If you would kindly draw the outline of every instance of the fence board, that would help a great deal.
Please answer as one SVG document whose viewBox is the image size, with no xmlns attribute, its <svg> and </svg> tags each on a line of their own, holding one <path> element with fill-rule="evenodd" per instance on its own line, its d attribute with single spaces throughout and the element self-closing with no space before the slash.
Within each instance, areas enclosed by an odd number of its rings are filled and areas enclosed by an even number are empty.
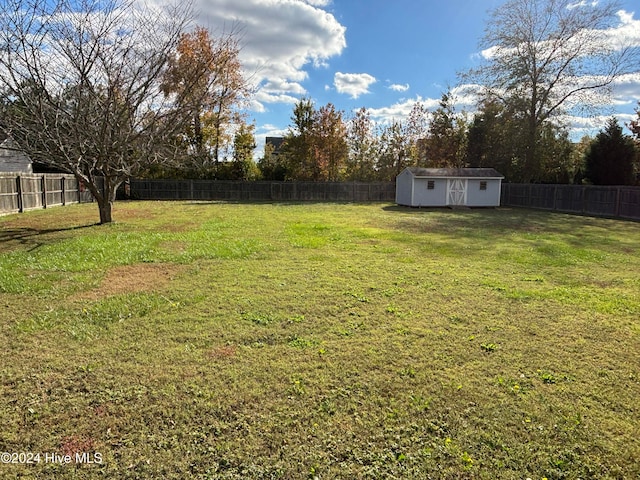
<svg viewBox="0 0 640 480">
<path fill-rule="evenodd" d="M 17 178 L 8 176 L 6 177 L 0 177 L 0 212 L 18 212 L 20 208 L 16 179 Z"/>
</svg>

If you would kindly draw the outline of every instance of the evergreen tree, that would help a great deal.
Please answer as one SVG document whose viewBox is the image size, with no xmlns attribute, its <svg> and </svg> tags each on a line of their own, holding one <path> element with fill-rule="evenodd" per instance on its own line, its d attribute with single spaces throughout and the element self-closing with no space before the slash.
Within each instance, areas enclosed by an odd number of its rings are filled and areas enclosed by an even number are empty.
<svg viewBox="0 0 640 480">
<path fill-rule="evenodd" d="M 455 112 L 453 96 L 449 91 L 442 94 L 438 109 L 433 112 L 426 140 L 424 146 L 427 166 L 432 167 L 464 167 L 466 163 L 465 154 L 466 124 L 463 118 Z"/>
<path fill-rule="evenodd" d="M 634 165 L 637 158 L 637 154 L 633 139 L 629 136 L 624 134 L 616 119 L 613 117 L 608 120 L 606 128 L 598 134 L 592 143 L 586 157 L 586 177 L 595 185 L 631 185 L 635 184 L 634 171 Z"/>
<path fill-rule="evenodd" d="M 313 151 L 312 141 L 316 111 L 313 101 L 307 98 L 302 98 L 296 103 L 291 120 L 293 124 L 287 133 L 279 155 L 283 158 L 287 170 L 286 177 L 287 180 L 310 180 L 314 179 Z"/>
<path fill-rule="evenodd" d="M 265 152 L 263 157 L 258 162 L 258 166 L 262 179 L 274 181 L 283 181 L 291 177 L 288 173 L 287 166 L 283 155 L 275 153 L 275 148 L 272 143 L 267 143 L 265 147 Z"/>
</svg>

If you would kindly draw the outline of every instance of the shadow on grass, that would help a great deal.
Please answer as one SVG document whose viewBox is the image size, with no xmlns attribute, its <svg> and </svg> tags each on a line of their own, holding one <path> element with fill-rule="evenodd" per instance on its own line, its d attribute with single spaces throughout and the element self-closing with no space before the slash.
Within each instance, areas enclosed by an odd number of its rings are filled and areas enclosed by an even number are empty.
<svg viewBox="0 0 640 480">
<path fill-rule="evenodd" d="M 559 234 L 565 242 L 581 247 L 588 245 L 604 233 L 606 227 L 601 219 L 554 212 L 507 207 L 452 209 L 446 207 L 438 208 L 419 208 L 390 206 L 382 209 L 386 211 L 402 213 L 394 223 L 395 227 L 408 233 L 429 233 L 435 231 L 460 238 L 467 238 L 480 241 L 501 240 L 514 233 L 518 234 L 531 235 L 530 239 L 536 239 L 538 235 Z"/>
<path fill-rule="evenodd" d="M 278 200 L 253 200 L 249 199 L 239 200 L 186 200 L 186 204 L 192 206 L 223 205 L 229 204 L 238 205 L 266 205 L 281 206 L 285 207 L 290 206 L 299 206 L 330 205 L 369 205 L 377 202 L 360 202 L 325 200 L 288 200 L 284 199 Z M 387 203 L 389 202 L 381 201 L 378 203 Z"/>
<path fill-rule="evenodd" d="M 101 225 L 98 223 L 71 227 L 61 228 L 43 229 L 27 227 L 4 229 L 0 230 L 0 247 L 10 243 L 14 243 L 28 247 L 28 251 L 32 251 L 47 243 L 42 240 L 44 235 L 72 231 L 80 230 Z"/>
</svg>

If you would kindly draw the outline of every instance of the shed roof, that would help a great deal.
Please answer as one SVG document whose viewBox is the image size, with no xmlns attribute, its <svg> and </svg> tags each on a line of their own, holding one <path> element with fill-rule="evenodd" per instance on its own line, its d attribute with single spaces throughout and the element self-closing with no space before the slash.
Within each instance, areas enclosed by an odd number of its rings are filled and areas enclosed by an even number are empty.
<svg viewBox="0 0 640 480">
<path fill-rule="evenodd" d="M 492 168 L 433 168 L 407 167 L 414 177 L 446 178 L 450 177 L 465 178 L 481 178 L 502 179 L 505 177 L 496 170 Z"/>
</svg>

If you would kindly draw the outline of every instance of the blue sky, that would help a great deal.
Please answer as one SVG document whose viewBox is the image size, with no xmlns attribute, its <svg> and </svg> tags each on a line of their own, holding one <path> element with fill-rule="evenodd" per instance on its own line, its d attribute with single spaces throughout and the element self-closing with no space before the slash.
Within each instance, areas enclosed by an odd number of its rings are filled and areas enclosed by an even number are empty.
<svg viewBox="0 0 640 480">
<path fill-rule="evenodd" d="M 502 4 L 503 0 L 196 0 L 197 23 L 210 29 L 214 34 L 234 25 L 243 29 L 242 58 L 246 71 L 258 87 L 248 112 L 249 120 L 255 120 L 260 155 L 265 136 L 283 135 L 289 125 L 294 103 L 304 95 L 320 106 L 330 102 L 348 115 L 355 109 L 366 106 L 374 119 L 380 122 L 403 118 L 418 99 L 433 111 L 442 93 L 459 85 L 458 73 L 476 65 L 480 51 L 479 46 L 490 10 Z M 636 74 L 628 77 L 616 88 L 613 104 L 596 118 L 570 118 L 575 138 L 586 132 L 595 133 L 615 109 L 623 122 L 631 119 L 640 96 L 640 64 Z M 616 35 L 630 35 L 640 48 L 640 5 L 638 0 L 623 0 Z M 459 94 L 459 109 L 470 109 L 470 102 L 462 90 L 453 90 Z"/>
</svg>

